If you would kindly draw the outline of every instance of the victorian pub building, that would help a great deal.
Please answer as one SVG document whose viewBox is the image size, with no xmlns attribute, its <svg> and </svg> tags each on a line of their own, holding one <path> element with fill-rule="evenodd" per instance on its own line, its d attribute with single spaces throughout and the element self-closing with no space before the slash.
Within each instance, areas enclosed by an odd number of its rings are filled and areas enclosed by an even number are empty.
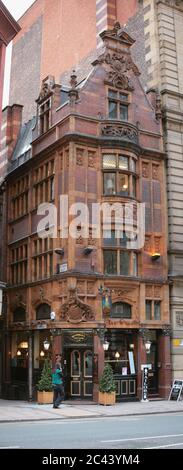
<svg viewBox="0 0 183 470">
<path fill-rule="evenodd" d="M 5 356 L 3 395 L 10 398 L 35 398 L 36 384 L 45 356 L 61 352 L 64 361 L 66 397 L 97 401 L 99 379 L 105 362 L 109 362 L 114 370 L 118 400 L 141 398 L 142 364 L 152 363 L 149 380 L 149 393 L 153 396 L 167 397 L 170 384 L 170 348 L 169 289 L 167 275 L 167 263 L 165 155 L 163 149 L 160 98 L 154 90 L 145 93 L 139 80 L 140 72 L 130 56 L 134 41 L 121 27 L 119 23 L 115 23 L 114 28 L 101 33 L 102 48 L 98 49 L 86 76 L 78 84 L 75 72 L 71 73 L 70 84 L 66 86 L 56 84 L 53 77 L 49 76 L 44 80 L 37 102 L 37 116 L 22 127 L 15 149 L 9 162 L 6 184 L 7 224 L 7 317 L 4 324 Z M 100 238 L 95 237 L 91 208 L 96 203 L 108 203 L 112 211 L 114 203 L 128 204 L 145 203 L 145 237 L 143 246 L 128 247 L 128 238 L 123 231 L 116 236 L 112 217 L 111 232 L 103 231 Z M 60 217 L 60 198 L 68 195 L 68 206 L 79 203 L 86 204 L 89 210 L 89 233 L 86 237 L 81 223 L 77 228 L 79 234 L 75 240 L 70 234 L 63 238 L 63 221 Z M 55 205 L 57 216 L 56 238 L 49 236 L 42 238 L 37 235 L 37 228 L 42 216 L 37 214 L 38 205 L 47 202 Z M 72 223 L 74 217 L 70 212 L 68 221 Z M 104 350 L 103 343 L 109 345 L 108 350 Z M 146 350 L 146 344 L 150 345 L 150 352 Z"/>
</svg>

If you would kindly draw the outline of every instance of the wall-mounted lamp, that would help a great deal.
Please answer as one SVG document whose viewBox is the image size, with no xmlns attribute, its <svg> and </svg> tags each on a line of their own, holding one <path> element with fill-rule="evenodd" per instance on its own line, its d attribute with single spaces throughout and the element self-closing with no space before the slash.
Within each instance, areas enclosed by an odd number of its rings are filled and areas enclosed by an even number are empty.
<svg viewBox="0 0 183 470">
<path fill-rule="evenodd" d="M 155 261 L 156 260 L 160 258 L 161 257 L 160 253 L 155 253 L 151 254 L 151 259 Z"/>
<path fill-rule="evenodd" d="M 56 315 L 54 311 L 53 310 L 50 314 L 50 318 L 53 322 L 55 319 L 55 317 Z"/>
<path fill-rule="evenodd" d="M 104 351 L 108 351 L 109 347 L 109 342 L 106 340 L 104 340 L 103 347 Z"/>
<path fill-rule="evenodd" d="M 151 341 L 150 340 L 146 340 L 145 343 L 145 347 L 147 355 L 148 354 L 150 353 L 151 343 Z"/>
<path fill-rule="evenodd" d="M 93 250 L 93 248 L 88 246 L 84 248 L 84 254 L 86 255 L 90 254 Z"/>
<path fill-rule="evenodd" d="M 21 356 L 21 354 L 22 354 L 20 350 L 17 350 L 17 356 Z"/>
<path fill-rule="evenodd" d="M 130 343 L 129 346 L 131 350 L 134 350 L 134 343 Z"/>
<path fill-rule="evenodd" d="M 54 250 L 56 254 L 60 255 L 61 256 L 65 255 L 64 254 L 64 248 L 55 248 L 55 250 Z"/>
<path fill-rule="evenodd" d="M 115 357 L 117 360 L 118 360 L 120 356 L 120 353 L 117 351 L 116 350 Z"/>
<path fill-rule="evenodd" d="M 50 344 L 50 342 L 46 339 L 43 343 L 44 348 L 46 351 L 49 350 Z"/>
</svg>

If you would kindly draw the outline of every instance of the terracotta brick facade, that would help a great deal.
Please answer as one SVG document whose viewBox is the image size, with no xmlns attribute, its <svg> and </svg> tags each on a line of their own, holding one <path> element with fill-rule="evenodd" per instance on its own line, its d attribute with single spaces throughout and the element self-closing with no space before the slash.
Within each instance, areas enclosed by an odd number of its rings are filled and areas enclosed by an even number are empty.
<svg viewBox="0 0 183 470">
<path fill-rule="evenodd" d="M 14 359 L 19 360 L 21 372 L 27 369 L 26 356 L 21 344 L 29 343 L 29 369 L 33 367 L 33 383 L 29 383 L 29 400 L 34 396 L 34 388 L 41 364 L 44 340 L 50 338 L 53 353 L 62 351 L 66 365 L 66 393 L 68 397 L 91 398 L 97 400 L 99 379 L 104 363 L 103 340 L 108 337 L 110 347 L 105 359 L 115 361 L 115 353 L 119 348 L 124 378 L 121 369 L 116 372 L 117 396 L 121 400 L 127 395 L 129 399 L 141 398 L 141 365 L 147 360 L 145 346 L 148 338 L 152 345 L 150 360 L 153 366 L 150 382 L 151 393 L 167 397 L 170 383 L 169 317 L 167 263 L 165 156 L 163 151 L 162 130 L 158 95 L 155 96 L 155 107 L 153 108 L 140 83 L 138 69 L 131 58 L 130 51 L 134 40 L 116 24 L 113 30 L 109 29 L 102 37 L 104 44 L 103 53 L 94 61 L 92 73 L 81 89 L 77 88 L 77 78 L 73 73 L 67 102 L 58 107 L 59 85 L 55 85 L 53 76 L 44 81 L 37 101 L 38 109 L 38 120 L 33 134 L 32 157 L 9 174 L 7 180 L 8 223 L 7 228 L 8 266 L 8 331 L 12 362 L 9 362 L 9 376 L 4 378 L 4 394 L 12 393 L 12 388 L 8 386 L 8 379 L 13 386 L 17 379 L 18 369 L 13 369 Z M 124 263 L 119 263 L 121 252 L 126 253 L 126 249 L 105 244 L 105 237 L 96 238 L 92 232 L 91 203 L 113 203 L 118 202 L 124 204 L 131 201 L 145 203 L 146 215 L 145 245 L 128 253 L 129 264 L 124 273 Z M 37 238 L 36 225 L 40 217 L 36 215 L 38 205 L 45 201 L 54 203 L 59 213 L 59 195 L 69 196 L 69 209 L 73 203 L 86 203 L 89 210 L 89 231 L 86 236 L 78 221 L 78 237 L 74 240 L 70 233 L 66 239 L 61 231 L 65 225 L 59 217 L 56 238 L 41 240 Z M 110 94 L 117 103 L 116 110 L 120 111 L 119 103 L 121 98 L 129 118 L 112 118 L 110 114 Z M 109 157 L 119 163 L 122 156 L 128 167 L 123 171 L 109 165 L 106 170 L 103 162 Z M 74 379 L 73 363 L 77 358 L 84 368 L 84 383 L 79 374 L 78 385 Z M 111 267 L 105 255 L 109 251 L 117 254 L 118 263 L 111 273 Z M 104 184 L 111 172 L 115 181 L 115 192 L 108 192 L 109 184 Z M 119 190 L 120 176 L 126 177 L 128 191 Z M 104 309 L 109 294 L 112 304 L 109 314 Z M 117 315 L 110 313 L 119 307 L 127 310 Z M 93 373 L 86 373 L 86 363 L 93 367 Z M 50 320 L 50 311 L 55 313 L 54 321 Z M 69 224 L 74 219 L 70 213 Z M 25 394 L 27 384 L 24 376 Z"/>
</svg>

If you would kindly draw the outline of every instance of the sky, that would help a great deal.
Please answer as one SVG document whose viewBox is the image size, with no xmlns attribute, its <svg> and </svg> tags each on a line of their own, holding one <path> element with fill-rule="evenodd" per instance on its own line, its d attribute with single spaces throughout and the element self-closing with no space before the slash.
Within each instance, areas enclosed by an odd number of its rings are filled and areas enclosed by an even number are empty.
<svg viewBox="0 0 183 470">
<path fill-rule="evenodd" d="M 33 0 L 2 0 L 4 4 L 11 14 L 15 19 L 16 20 L 18 20 L 22 15 L 30 6 L 35 1 Z M 7 48 L 6 53 L 5 75 L 4 80 L 3 104 L 3 108 L 8 105 L 9 96 L 9 92 L 10 74 L 11 60 L 12 44 L 10 43 Z"/>
</svg>

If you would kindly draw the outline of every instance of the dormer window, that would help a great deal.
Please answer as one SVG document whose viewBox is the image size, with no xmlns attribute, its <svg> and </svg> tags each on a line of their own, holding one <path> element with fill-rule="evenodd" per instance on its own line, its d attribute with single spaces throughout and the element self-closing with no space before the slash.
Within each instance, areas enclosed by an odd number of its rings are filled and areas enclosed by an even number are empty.
<svg viewBox="0 0 183 470">
<path fill-rule="evenodd" d="M 128 119 L 128 113 L 129 97 L 128 93 L 124 93 L 110 89 L 108 91 L 108 115 L 109 119 L 113 119 L 123 121 L 127 121 Z"/>
<path fill-rule="evenodd" d="M 50 98 L 45 101 L 39 106 L 39 128 L 40 132 L 38 133 L 42 134 L 46 132 L 47 132 L 50 127 L 51 115 L 51 98 Z"/>
</svg>

